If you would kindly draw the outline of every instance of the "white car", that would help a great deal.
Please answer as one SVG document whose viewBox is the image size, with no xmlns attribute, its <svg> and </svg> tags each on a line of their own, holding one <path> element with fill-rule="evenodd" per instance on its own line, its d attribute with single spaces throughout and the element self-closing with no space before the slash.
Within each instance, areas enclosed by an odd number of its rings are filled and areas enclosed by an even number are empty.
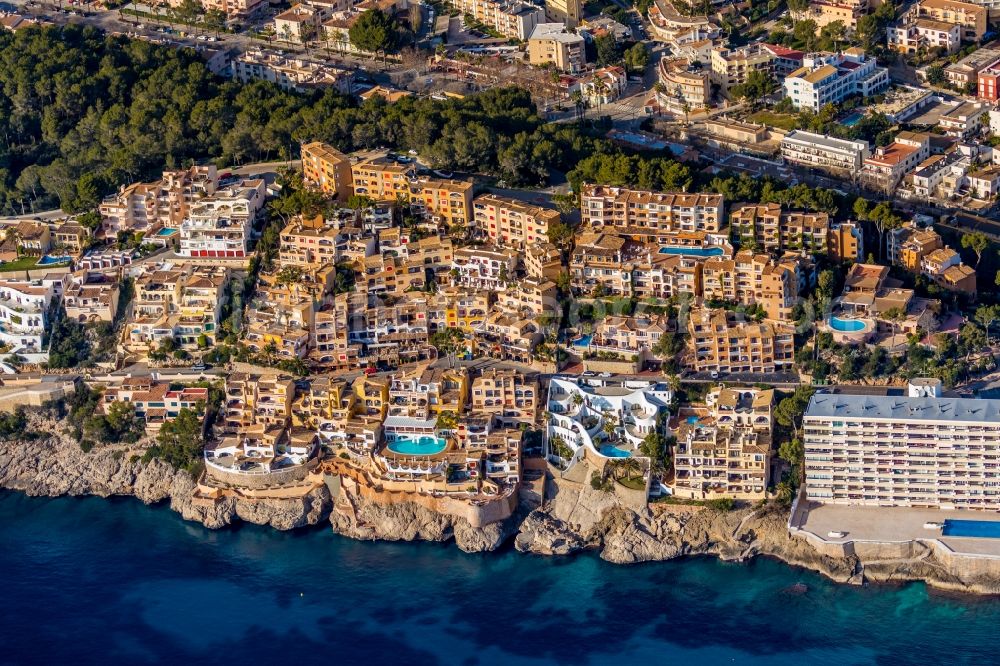
<svg viewBox="0 0 1000 666">
<path fill-rule="evenodd" d="M 207 39 L 208 39 L 206 35 L 199 35 L 197 38 L 198 41 L 207 41 Z"/>
</svg>

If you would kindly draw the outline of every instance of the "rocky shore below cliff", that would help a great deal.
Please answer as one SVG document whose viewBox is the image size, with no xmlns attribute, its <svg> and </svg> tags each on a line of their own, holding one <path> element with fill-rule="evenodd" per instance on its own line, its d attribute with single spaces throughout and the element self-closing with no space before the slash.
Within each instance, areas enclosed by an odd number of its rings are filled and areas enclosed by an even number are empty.
<svg viewBox="0 0 1000 666">
<path fill-rule="evenodd" d="M 1000 593 L 1000 579 L 984 575 L 960 577 L 936 559 L 933 550 L 915 543 L 916 553 L 906 559 L 863 561 L 857 557 L 832 557 L 822 554 L 807 541 L 788 535 L 786 507 L 769 506 L 722 512 L 699 506 L 656 504 L 636 510 L 613 492 L 592 489 L 590 485 L 550 478 L 544 507 L 523 509 L 505 520 L 478 528 L 461 519 L 412 503 L 376 504 L 341 486 L 336 499 L 328 486 L 321 485 L 302 497 L 254 499 L 229 495 L 212 502 L 195 502 L 192 476 L 158 460 L 141 463 L 141 450 L 127 445 L 97 447 L 86 454 L 73 439 L 49 428 L 50 437 L 30 441 L 0 443 L 0 487 L 36 496 L 133 496 L 147 504 L 169 501 L 171 509 L 214 530 L 239 521 L 286 530 L 329 523 L 334 532 L 353 539 L 454 542 L 465 552 L 494 551 L 512 538 L 518 552 L 557 557 L 591 550 L 609 562 L 628 564 L 707 554 L 738 562 L 762 555 L 822 573 L 835 581 L 847 583 L 924 581 L 938 588 L 973 593 Z"/>
</svg>

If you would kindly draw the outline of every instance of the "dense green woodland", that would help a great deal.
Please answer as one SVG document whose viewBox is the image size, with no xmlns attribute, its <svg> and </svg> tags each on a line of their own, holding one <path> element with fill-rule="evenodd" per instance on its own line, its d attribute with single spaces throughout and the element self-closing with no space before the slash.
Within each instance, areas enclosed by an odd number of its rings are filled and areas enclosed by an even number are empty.
<svg viewBox="0 0 1000 666">
<path fill-rule="evenodd" d="M 30 28 L 0 35 L 0 208 L 7 212 L 39 210 L 58 204 L 70 212 L 91 208 L 120 184 L 155 177 L 163 167 L 181 166 L 196 160 L 212 159 L 227 165 L 293 157 L 300 141 L 320 139 L 346 150 L 383 146 L 417 150 L 436 167 L 497 173 L 513 183 L 532 184 L 544 181 L 551 169 L 565 171 L 580 157 L 608 146 L 570 126 L 544 126 L 527 92 L 512 88 L 495 89 L 461 100 L 407 99 L 389 106 L 380 97 L 358 106 L 351 99 L 331 91 L 302 95 L 284 92 L 265 82 L 242 84 L 211 75 L 195 53 L 104 34 L 96 29 L 73 27 Z"/>
</svg>

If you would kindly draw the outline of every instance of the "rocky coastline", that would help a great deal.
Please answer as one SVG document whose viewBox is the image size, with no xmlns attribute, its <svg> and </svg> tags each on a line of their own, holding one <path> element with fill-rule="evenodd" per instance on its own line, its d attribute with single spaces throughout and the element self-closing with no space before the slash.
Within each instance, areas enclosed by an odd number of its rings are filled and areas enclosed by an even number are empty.
<svg viewBox="0 0 1000 666">
<path fill-rule="evenodd" d="M 407 541 L 452 541 L 465 552 L 489 552 L 512 540 L 518 552 L 546 556 L 564 556 L 591 550 L 607 561 L 622 564 L 667 560 L 685 556 L 708 555 L 731 561 L 743 561 L 762 555 L 818 572 L 835 581 L 854 584 L 923 581 L 938 589 L 979 594 L 1000 594 L 1000 578 L 982 574 L 961 577 L 937 559 L 932 548 L 915 543 L 909 557 L 865 561 L 858 557 L 832 557 L 821 553 L 807 541 L 788 535 L 787 510 L 779 507 L 747 508 L 724 513 L 699 506 L 655 505 L 635 510 L 612 492 L 592 489 L 590 485 L 550 478 L 545 506 L 532 509 L 524 507 L 506 520 L 476 529 L 464 519 L 442 514 L 414 503 L 378 504 L 367 500 L 343 484 L 336 499 L 325 484 L 300 497 L 256 499 L 228 495 L 213 502 L 197 502 L 194 497 L 195 483 L 189 474 L 157 460 L 142 464 L 141 450 L 127 445 L 97 447 L 86 454 L 73 439 L 49 428 L 50 437 L 28 441 L 0 443 L 0 487 L 35 496 L 133 496 L 148 505 L 165 501 L 184 518 L 216 530 L 239 521 L 285 530 L 328 523 L 334 532 L 353 539 Z"/>
</svg>

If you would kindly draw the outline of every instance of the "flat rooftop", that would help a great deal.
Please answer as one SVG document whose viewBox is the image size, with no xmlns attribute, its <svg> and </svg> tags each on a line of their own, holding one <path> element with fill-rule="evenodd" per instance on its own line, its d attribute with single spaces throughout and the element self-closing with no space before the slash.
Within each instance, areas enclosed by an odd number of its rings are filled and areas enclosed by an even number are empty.
<svg viewBox="0 0 1000 666">
<path fill-rule="evenodd" d="M 942 523 L 945 519 L 1000 522 L 1000 515 L 994 512 L 967 510 L 922 509 L 903 507 L 882 507 L 822 504 L 800 500 L 791 524 L 829 543 L 845 543 L 853 541 L 866 541 L 888 543 L 935 539 L 957 553 L 979 556 L 1000 557 L 1000 539 L 942 536 L 941 530 L 923 528 L 926 522 Z M 831 532 L 845 532 L 845 537 L 835 538 L 827 535 Z"/>
<path fill-rule="evenodd" d="M 995 424 L 1000 422 L 1000 400 L 967 398 L 905 397 L 818 393 L 811 398 L 804 417 L 836 417 L 909 421 L 919 420 L 956 421 L 976 423 L 990 422 Z"/>
</svg>

